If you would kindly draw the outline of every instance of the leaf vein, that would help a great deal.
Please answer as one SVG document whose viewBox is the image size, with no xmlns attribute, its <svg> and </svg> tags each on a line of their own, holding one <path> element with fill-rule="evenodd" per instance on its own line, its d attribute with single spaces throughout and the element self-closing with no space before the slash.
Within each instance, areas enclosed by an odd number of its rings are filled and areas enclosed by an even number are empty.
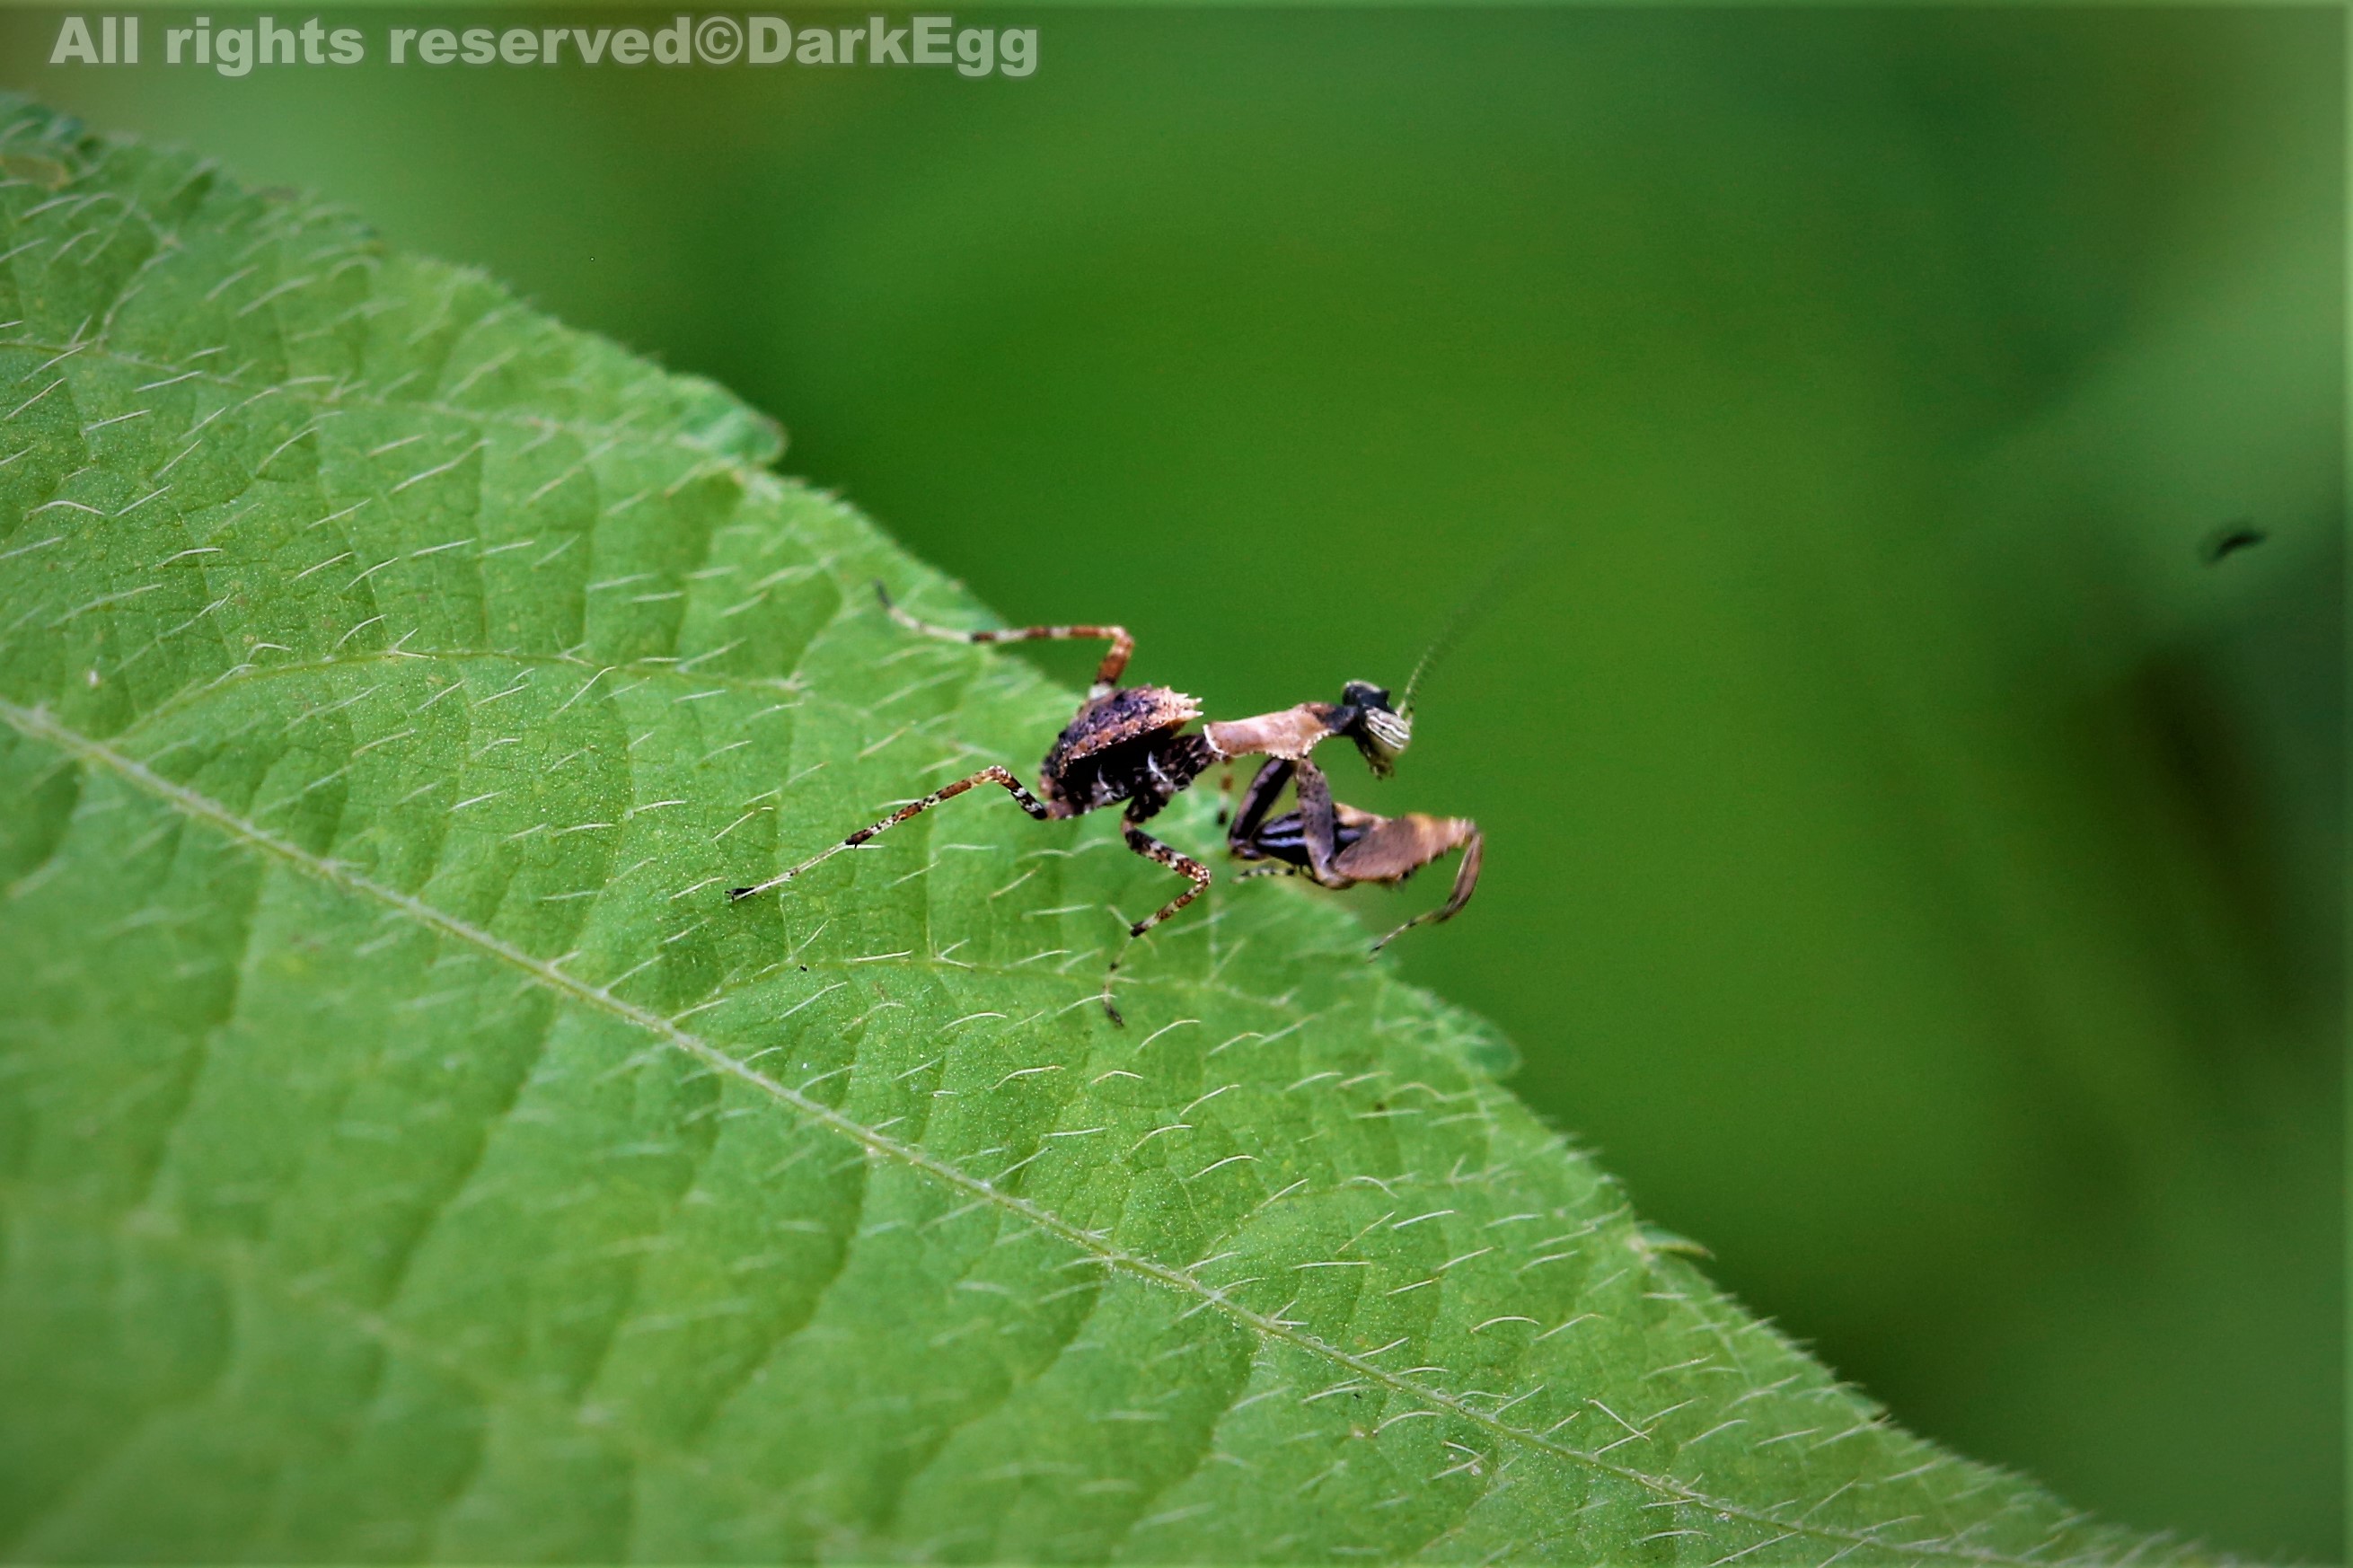
<svg viewBox="0 0 2353 1568">
<path fill-rule="evenodd" d="M 0 701 L 0 721 L 136 784 L 185 815 L 354 896 L 381 902 L 435 931 L 514 967 L 564 998 L 620 1019 L 866 1150 L 1006 1210 L 1109 1267 L 1188 1297 L 1266 1339 L 1281 1341 L 1409 1399 L 1513 1443 L 1654 1493 L 1662 1507 L 1696 1509 L 1766 1529 L 1788 1531 L 1846 1546 L 1984 1563 L 2025 1564 L 2031 1560 L 1948 1539 L 1894 1540 L 1876 1530 L 1852 1530 L 1788 1519 L 1770 1506 L 1744 1504 L 1510 1425 L 1456 1396 L 1386 1370 L 1284 1320 L 1251 1309 L 1176 1268 L 1111 1245 L 1102 1236 L 916 1147 L 880 1131 L 746 1065 L 712 1043 L 484 930 L 248 822 L 220 803 L 160 775 L 129 755 L 66 726 L 47 710 Z"/>
</svg>

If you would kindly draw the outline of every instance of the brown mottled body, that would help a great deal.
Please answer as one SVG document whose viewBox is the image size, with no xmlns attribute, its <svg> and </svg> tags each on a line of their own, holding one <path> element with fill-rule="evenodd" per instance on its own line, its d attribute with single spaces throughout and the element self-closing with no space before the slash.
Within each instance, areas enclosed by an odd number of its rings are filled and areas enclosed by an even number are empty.
<svg viewBox="0 0 2353 1568">
<path fill-rule="evenodd" d="M 1131 941 L 1180 910 L 1205 890 L 1211 879 L 1208 868 L 1143 831 L 1143 825 L 1215 763 L 1247 754 L 1268 757 L 1229 841 L 1239 858 L 1290 859 L 1295 842 L 1314 879 L 1327 886 L 1400 879 L 1419 866 L 1467 841 L 1464 868 L 1451 903 L 1425 920 L 1444 920 L 1461 906 L 1476 879 L 1479 843 L 1475 826 L 1414 815 L 1392 822 L 1331 803 L 1322 774 L 1308 759 L 1318 743 L 1341 735 L 1349 738 L 1380 775 L 1409 739 L 1409 722 L 1388 706 L 1388 692 L 1362 682 L 1348 682 L 1340 703 L 1307 702 L 1280 711 L 1187 730 L 1201 712 L 1196 699 L 1163 687 L 1115 685 L 1134 651 L 1133 637 L 1118 626 L 1073 626 L 958 632 L 923 622 L 898 607 L 877 583 L 881 604 L 898 623 L 925 636 L 975 644 L 1038 640 L 1106 639 L 1110 644 L 1087 698 L 1048 751 L 1034 795 L 1001 766 L 991 765 L 913 802 L 765 882 L 730 890 L 736 901 L 780 888 L 816 866 L 982 783 L 997 784 L 1036 820 L 1058 820 L 1124 802 L 1123 838 L 1132 850 L 1187 878 L 1189 888 L 1128 930 Z M 1273 797 L 1298 769 L 1301 810 L 1267 822 Z M 1105 1010 L 1119 1022 L 1105 977 Z"/>
</svg>

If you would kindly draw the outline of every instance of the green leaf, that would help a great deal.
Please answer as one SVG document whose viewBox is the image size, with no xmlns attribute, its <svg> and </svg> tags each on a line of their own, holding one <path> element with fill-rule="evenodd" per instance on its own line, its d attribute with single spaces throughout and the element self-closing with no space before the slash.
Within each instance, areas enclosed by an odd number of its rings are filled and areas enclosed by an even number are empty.
<svg viewBox="0 0 2353 1568">
<path fill-rule="evenodd" d="M 2041 1562 L 2147 1549 L 2015 1480 L 1937 1452 L 1710 1288 L 1681 1242 L 1640 1226 L 1610 1182 L 1493 1081 L 1509 1048 L 1364 954 L 1364 932 L 1312 889 L 1226 880 L 1132 958 L 1120 1030 L 1095 1002 L 1118 922 L 1173 890 L 1096 819 L 1038 826 L 987 791 L 923 816 L 770 900 L 724 899 L 907 796 L 988 761 L 1027 771 L 1073 703 L 1021 662 L 904 634 L 864 588 L 879 575 L 935 619 L 978 626 L 983 613 L 839 502 L 770 474 L 776 431 L 728 396 L 533 314 L 480 275 L 387 253 L 350 218 L 12 103 L 0 112 L 0 1551 L 29 1559 L 1481 1559 Z M 1211 847 L 1208 801 L 1184 802 L 1169 837 Z M 1472 913 L 1449 940 L 1510 942 Z"/>
</svg>

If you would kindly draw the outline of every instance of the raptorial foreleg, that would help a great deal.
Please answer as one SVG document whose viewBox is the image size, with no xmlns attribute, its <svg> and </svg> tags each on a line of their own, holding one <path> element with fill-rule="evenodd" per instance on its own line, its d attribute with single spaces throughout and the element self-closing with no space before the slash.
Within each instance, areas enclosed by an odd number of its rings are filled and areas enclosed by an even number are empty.
<svg viewBox="0 0 2353 1568">
<path fill-rule="evenodd" d="M 1466 905 L 1475 889 L 1482 864 L 1483 841 L 1476 824 L 1469 819 L 1440 818 L 1412 813 L 1392 819 L 1378 820 L 1335 858 L 1332 868 L 1343 884 L 1367 881 L 1392 885 L 1459 847 L 1463 854 L 1449 897 L 1443 904 L 1405 921 L 1372 944 L 1374 953 L 1408 930 L 1449 920 Z"/>
<path fill-rule="evenodd" d="M 1238 872 L 1240 877 L 1287 875 L 1306 877 L 1324 888 L 1342 890 L 1363 883 L 1393 885 L 1458 848 L 1463 855 L 1450 896 L 1442 905 L 1405 922 L 1372 944 L 1375 953 L 1408 929 L 1451 919 L 1473 896 L 1481 868 L 1483 842 L 1476 824 L 1469 819 L 1439 818 L 1414 812 L 1390 819 L 1332 800 L 1323 780 L 1302 766 L 1299 809 L 1274 817 L 1252 816 L 1244 834 L 1239 822 L 1230 844 L 1237 858 L 1261 863 Z"/>
<path fill-rule="evenodd" d="M 1263 858 L 1257 843 L 1274 804 L 1296 768 L 1294 761 L 1271 757 L 1261 766 L 1245 789 L 1240 805 L 1228 822 L 1228 847 L 1236 858 L 1249 859 Z"/>
<path fill-rule="evenodd" d="M 1241 807 L 1229 829 L 1228 847 L 1234 858 L 1245 860 L 1280 859 L 1327 887 L 1347 887 L 1346 880 L 1335 880 L 1334 859 L 1340 847 L 1353 840 L 1343 833 L 1340 815 L 1364 816 L 1334 802 L 1327 778 L 1311 760 L 1271 758 L 1262 766 L 1247 791 Z M 1295 780 L 1298 805 L 1295 811 L 1270 819 L 1269 813 L 1284 786 Z"/>
</svg>

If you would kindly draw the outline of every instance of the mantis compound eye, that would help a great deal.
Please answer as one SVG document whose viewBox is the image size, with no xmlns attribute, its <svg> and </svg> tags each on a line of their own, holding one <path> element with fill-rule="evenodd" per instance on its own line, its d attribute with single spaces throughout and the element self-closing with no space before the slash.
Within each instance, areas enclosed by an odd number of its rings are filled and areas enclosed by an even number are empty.
<svg viewBox="0 0 2353 1568">
<path fill-rule="evenodd" d="M 1393 709 L 1388 690 L 1364 681 L 1350 681 L 1344 687 L 1343 702 L 1356 710 L 1356 721 L 1348 732 L 1377 775 L 1387 775 L 1393 768 L 1396 758 L 1408 747 L 1411 739 L 1411 715 Z"/>
<path fill-rule="evenodd" d="M 1364 722 L 1366 732 L 1380 749 L 1392 756 L 1402 752 L 1409 745 L 1411 738 L 1411 721 L 1409 716 L 1384 710 L 1369 710 L 1365 716 Z"/>
</svg>

